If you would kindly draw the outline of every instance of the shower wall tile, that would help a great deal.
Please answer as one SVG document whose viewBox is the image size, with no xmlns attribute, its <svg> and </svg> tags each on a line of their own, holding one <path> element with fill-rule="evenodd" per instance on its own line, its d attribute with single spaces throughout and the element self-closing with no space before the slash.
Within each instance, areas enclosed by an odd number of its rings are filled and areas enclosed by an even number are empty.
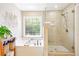
<svg viewBox="0 0 79 59">
<path fill-rule="evenodd" d="M 46 21 L 50 22 L 55 25 L 53 25 L 53 26 L 49 24 L 48 25 L 48 38 L 49 44 L 56 45 L 61 45 L 61 43 L 60 38 L 61 40 L 60 35 L 60 27 L 61 29 L 60 24 L 60 20 L 62 19 L 61 16 L 61 11 L 47 11 L 46 14 Z"/>
<path fill-rule="evenodd" d="M 75 8 L 74 4 L 69 6 L 63 11 L 65 18 L 62 16 L 62 20 L 61 23 L 62 21 L 61 26 L 61 34 L 62 32 L 61 38 L 64 46 L 70 50 L 72 51 L 72 47 L 74 46 L 74 42 L 73 44 L 74 40 L 74 28 L 73 30 L 74 26 L 74 19 L 75 21 L 74 16 L 75 18 L 74 14 L 76 14 L 71 11 L 74 10 L 74 6 Z M 67 21 L 67 24 L 68 32 L 66 32 L 66 26 L 65 17 Z"/>
</svg>

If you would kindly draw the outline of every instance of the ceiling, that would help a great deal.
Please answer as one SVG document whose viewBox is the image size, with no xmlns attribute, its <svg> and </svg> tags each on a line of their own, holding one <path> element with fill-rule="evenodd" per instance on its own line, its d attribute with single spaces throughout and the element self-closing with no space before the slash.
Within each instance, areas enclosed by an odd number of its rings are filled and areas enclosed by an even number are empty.
<svg viewBox="0 0 79 59">
<path fill-rule="evenodd" d="M 46 9 L 47 10 L 63 10 L 67 5 L 68 7 L 69 3 L 46 3 L 48 4 L 44 3 L 38 3 L 38 4 L 36 3 L 34 4 L 35 3 L 31 4 L 26 3 L 28 4 L 22 3 L 24 4 L 20 3 L 19 4 L 15 4 L 20 10 L 25 11 L 42 11 Z"/>
</svg>

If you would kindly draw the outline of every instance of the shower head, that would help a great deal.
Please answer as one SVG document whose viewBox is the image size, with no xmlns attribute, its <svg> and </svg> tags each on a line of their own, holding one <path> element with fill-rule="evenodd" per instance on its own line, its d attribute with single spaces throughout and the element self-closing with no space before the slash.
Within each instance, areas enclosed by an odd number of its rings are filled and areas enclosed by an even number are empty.
<svg viewBox="0 0 79 59">
<path fill-rule="evenodd" d="M 66 32 L 68 32 L 67 23 L 66 15 L 65 14 L 61 14 L 61 16 L 63 16 L 65 20 L 66 24 Z"/>
</svg>

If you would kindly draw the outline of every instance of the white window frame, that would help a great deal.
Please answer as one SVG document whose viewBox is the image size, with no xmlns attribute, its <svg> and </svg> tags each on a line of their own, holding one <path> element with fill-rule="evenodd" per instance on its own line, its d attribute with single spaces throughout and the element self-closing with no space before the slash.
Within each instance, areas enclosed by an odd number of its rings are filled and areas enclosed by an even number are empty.
<svg viewBox="0 0 79 59">
<path fill-rule="evenodd" d="M 42 37 L 43 35 L 43 17 L 41 16 L 23 16 L 23 36 L 26 37 Z M 26 35 L 25 32 L 25 19 L 28 17 L 38 17 L 40 21 L 40 35 Z"/>
</svg>

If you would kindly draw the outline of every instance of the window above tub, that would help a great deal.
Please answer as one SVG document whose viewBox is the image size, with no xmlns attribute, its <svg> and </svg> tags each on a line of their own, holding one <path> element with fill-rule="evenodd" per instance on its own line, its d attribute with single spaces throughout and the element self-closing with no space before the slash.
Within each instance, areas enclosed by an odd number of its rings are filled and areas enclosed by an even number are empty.
<svg viewBox="0 0 79 59">
<path fill-rule="evenodd" d="M 41 31 L 43 31 L 42 28 L 43 30 L 42 25 L 42 16 L 24 16 L 23 19 L 23 36 L 26 37 L 41 37 L 43 32 Z"/>
</svg>

